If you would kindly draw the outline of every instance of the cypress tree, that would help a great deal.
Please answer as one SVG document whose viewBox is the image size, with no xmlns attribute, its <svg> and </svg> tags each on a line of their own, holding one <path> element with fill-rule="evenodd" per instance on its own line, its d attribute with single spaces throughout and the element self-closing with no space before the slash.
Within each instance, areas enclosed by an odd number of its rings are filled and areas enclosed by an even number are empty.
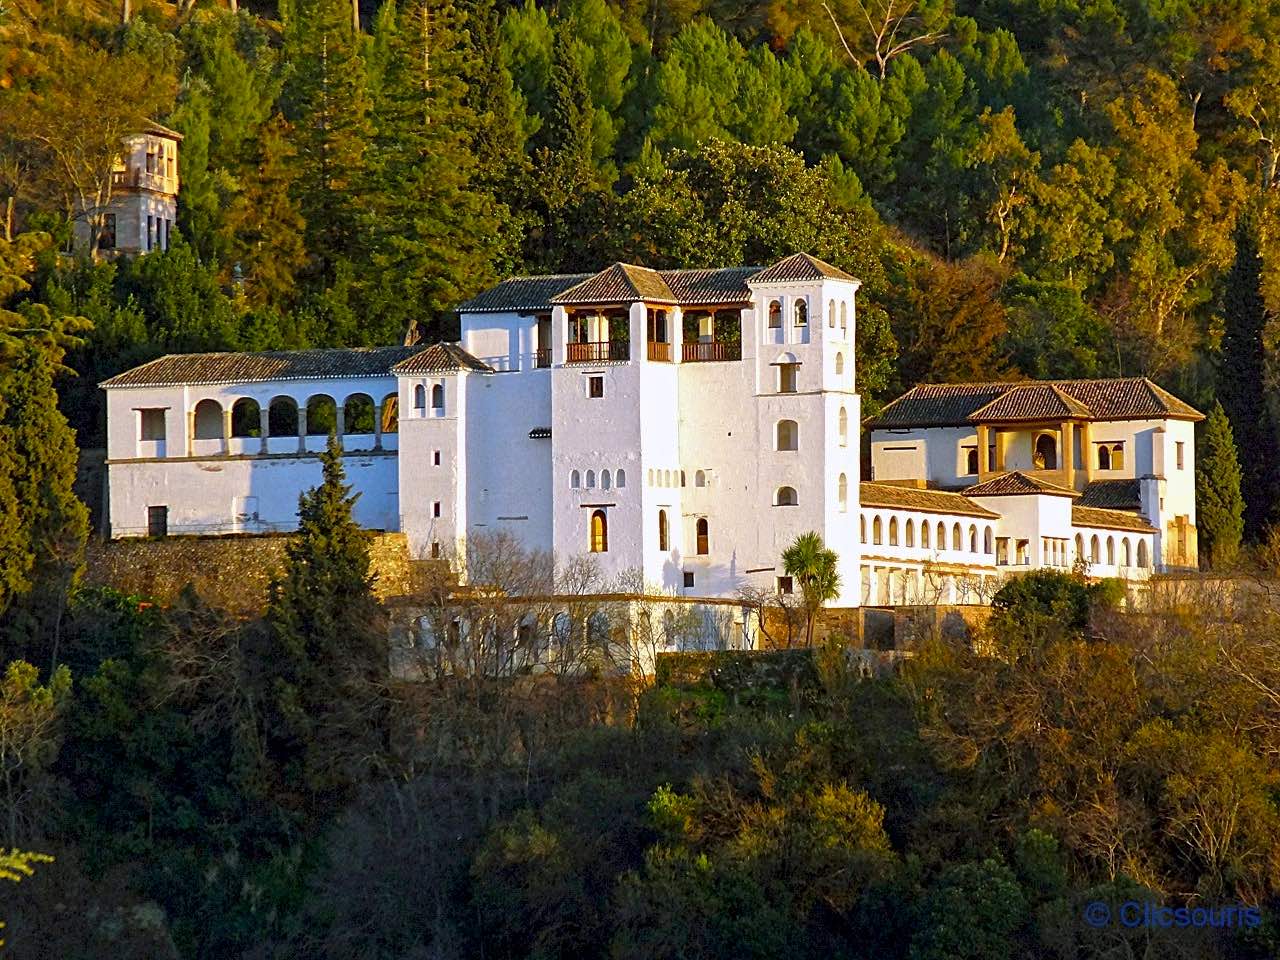
<svg viewBox="0 0 1280 960">
<path fill-rule="evenodd" d="M 1264 331 L 1268 318 L 1261 288 L 1261 259 L 1257 245 L 1256 224 L 1252 215 L 1243 215 L 1236 230 L 1236 258 L 1227 279 L 1224 295 L 1224 329 L 1221 348 L 1222 352 L 1217 392 L 1241 453 L 1240 461 L 1243 492 L 1245 496 L 1244 531 L 1248 539 L 1257 540 L 1261 535 L 1273 506 L 1280 463 L 1274 425 L 1271 421 L 1264 388 L 1265 378 Z"/>
<path fill-rule="evenodd" d="M 435 328 L 425 331 L 429 338 L 444 334 L 442 320 L 456 304 L 493 281 L 493 261 L 499 245 L 495 203 L 472 183 L 477 168 L 470 138 L 476 115 L 467 107 L 464 63 L 471 54 L 464 19 L 452 0 L 409 0 L 389 41 L 381 92 L 375 106 L 376 137 L 370 159 L 373 190 L 365 209 L 372 249 L 369 276 L 363 281 L 369 316 L 379 318 L 382 342 L 396 337 L 412 321 L 424 319 Z"/>
<path fill-rule="evenodd" d="M 325 795 L 357 784 L 383 754 L 384 692 L 388 669 L 386 632 L 374 593 L 367 533 L 352 519 L 356 498 L 346 481 L 340 446 L 333 435 L 321 459 L 323 479 L 320 485 L 300 495 L 297 531 L 287 547 L 284 574 L 271 585 L 267 619 L 272 635 L 272 700 L 278 721 L 271 725 L 272 751 L 284 765 L 287 779 L 313 793 Z"/>
<path fill-rule="evenodd" d="M 324 284 L 332 283 L 338 264 L 358 248 L 363 196 L 367 186 L 366 152 L 371 135 L 370 104 L 365 65 L 351 20 L 351 6 L 343 0 L 299 0 L 287 21 L 285 31 L 285 58 L 294 68 L 282 94 L 286 118 L 295 125 L 298 174 L 295 191 L 306 226 L 307 243 L 318 279 Z"/>
<path fill-rule="evenodd" d="M 1231 564 L 1239 553 L 1244 527 L 1244 502 L 1241 491 L 1242 474 L 1231 424 L 1224 411 L 1222 404 L 1217 402 L 1203 425 L 1196 465 L 1197 522 L 1200 556 L 1207 567 L 1222 568 Z"/>
</svg>

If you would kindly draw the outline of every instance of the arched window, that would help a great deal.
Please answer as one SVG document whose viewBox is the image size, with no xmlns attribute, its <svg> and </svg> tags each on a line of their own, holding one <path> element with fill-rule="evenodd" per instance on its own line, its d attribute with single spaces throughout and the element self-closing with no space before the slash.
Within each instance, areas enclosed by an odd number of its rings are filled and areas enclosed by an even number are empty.
<svg viewBox="0 0 1280 960">
<path fill-rule="evenodd" d="M 589 469 L 585 475 L 585 484 L 587 489 L 594 489 L 596 486 L 596 475 L 594 471 Z"/>
<path fill-rule="evenodd" d="M 667 514 L 665 510 L 658 510 L 658 546 L 659 550 L 664 552 L 669 550 L 669 539 Z"/>
<path fill-rule="evenodd" d="M 872 532 L 872 541 L 874 545 L 878 545 L 882 544 L 883 537 L 882 528 L 882 521 L 880 516 L 876 515 L 873 519 Z"/>
<path fill-rule="evenodd" d="M 975 448 L 967 451 L 966 456 L 966 475 L 977 475 L 979 472 L 979 465 L 978 450 Z"/>
<path fill-rule="evenodd" d="M 1113 566 L 1115 565 L 1116 556 L 1115 545 L 1115 541 L 1113 536 L 1108 536 L 1106 543 L 1107 564 Z"/>
<path fill-rule="evenodd" d="M 768 327 L 771 329 L 780 329 L 782 325 L 782 306 L 780 300 L 773 300 L 769 302 L 768 313 Z"/>
<path fill-rule="evenodd" d="M 580 473 L 577 469 L 571 470 L 570 479 L 570 485 L 571 489 L 579 489 L 581 485 L 581 478 Z"/>
<path fill-rule="evenodd" d="M 920 523 L 920 546 L 927 549 L 930 545 L 930 526 L 929 521 L 925 520 Z"/>
<path fill-rule="evenodd" d="M 1078 560 L 1082 560 L 1085 559 L 1085 549 L 1083 537 L 1082 535 L 1078 533 L 1075 538 L 1075 555 Z"/>
<path fill-rule="evenodd" d="M 807 298 L 796 298 L 794 305 L 794 322 L 795 326 L 800 327 L 807 326 L 808 318 L 808 313 Z"/>
<path fill-rule="evenodd" d="M 370 435 L 374 433 L 374 423 L 375 407 L 372 399 L 368 394 L 358 393 L 350 396 L 345 400 L 343 409 L 344 415 L 343 432 L 349 435 Z"/>
<path fill-rule="evenodd" d="M 268 423 L 269 437 L 298 437 L 299 427 L 298 405 L 291 397 L 279 396 L 271 399 L 268 411 Z"/>
<path fill-rule="evenodd" d="M 306 412 L 307 428 L 307 434 L 313 436 L 326 436 L 336 429 L 336 403 L 331 397 L 322 394 L 313 396 L 308 399 Z"/>
<path fill-rule="evenodd" d="M 1090 559 L 1092 563 L 1100 563 L 1100 543 L 1099 538 L 1096 534 L 1092 536 L 1090 544 Z"/>
<path fill-rule="evenodd" d="M 969 551 L 974 554 L 978 553 L 979 542 L 978 537 L 978 532 L 976 526 L 971 524 L 969 528 Z"/>
<path fill-rule="evenodd" d="M 915 531 L 913 519 L 909 518 L 905 521 L 904 530 L 904 545 L 907 547 L 915 547 Z"/>
<path fill-rule="evenodd" d="M 840 446 L 847 446 L 848 434 L 848 414 L 846 409 L 842 406 L 839 410 L 838 417 L 838 441 Z"/>
<path fill-rule="evenodd" d="M 776 491 L 775 500 L 775 505 L 780 506 L 794 506 L 798 504 L 798 499 L 797 494 L 794 488 L 789 486 L 782 486 Z"/>
<path fill-rule="evenodd" d="M 197 403 L 195 409 L 195 430 L 194 439 L 198 440 L 211 439 L 221 439 L 223 435 L 223 412 L 221 404 L 217 400 L 205 399 Z"/>
<path fill-rule="evenodd" d="M 840 305 L 840 326 L 842 330 L 847 330 L 847 302 L 842 301 Z"/>
<path fill-rule="evenodd" d="M 1105 470 L 1111 469 L 1111 454 L 1110 447 L 1105 444 L 1100 444 L 1097 449 L 1097 463 L 1098 469 Z"/>
<path fill-rule="evenodd" d="M 954 523 L 952 531 L 952 550 L 959 552 L 963 550 L 963 533 L 960 523 Z"/>
<path fill-rule="evenodd" d="M 1117 443 L 1112 446 L 1111 455 L 1111 468 L 1114 470 L 1122 470 L 1124 467 L 1124 447 L 1122 443 Z"/>
<path fill-rule="evenodd" d="M 834 366 L 834 372 L 836 376 L 842 376 L 844 372 L 844 360 L 842 352 L 837 352 L 835 357 Z"/>
<path fill-rule="evenodd" d="M 896 517 L 891 517 L 888 526 L 889 545 L 898 546 L 899 534 L 898 521 Z"/>
<path fill-rule="evenodd" d="M 261 436 L 261 426 L 260 407 L 257 401 L 251 398 L 241 398 L 235 402 L 232 408 L 232 419 L 231 436 L 238 438 L 255 438 Z"/>
<path fill-rule="evenodd" d="M 647 483 L 650 487 L 654 486 L 655 481 L 653 468 L 649 468 L 647 472 Z"/>
<path fill-rule="evenodd" d="M 682 488 L 686 486 L 686 475 L 684 470 L 679 470 L 679 483 Z"/>
<path fill-rule="evenodd" d="M 672 486 L 672 472 L 669 470 L 662 471 L 663 482 L 663 486 L 669 487 Z"/>
<path fill-rule="evenodd" d="M 860 543 L 867 544 L 867 528 L 865 515 L 860 516 Z"/>
<path fill-rule="evenodd" d="M 380 413 L 382 423 L 381 430 L 382 434 L 393 434 L 398 433 L 398 395 L 393 393 L 387 395 L 383 400 Z"/>
<path fill-rule="evenodd" d="M 597 509 L 590 515 L 590 552 L 608 552 L 608 538 L 607 517 L 603 510 Z"/>
<path fill-rule="evenodd" d="M 847 512 L 848 506 L 848 483 L 847 476 L 842 472 L 838 478 L 837 490 L 838 500 L 838 508 L 840 512 Z"/>
<path fill-rule="evenodd" d="M 709 530 L 707 518 L 699 518 L 696 522 L 695 528 L 696 534 L 696 555 L 709 555 Z"/>
<path fill-rule="evenodd" d="M 1057 468 L 1057 448 L 1056 439 L 1050 434 L 1041 434 L 1036 437 L 1033 454 L 1033 466 L 1037 469 L 1053 470 Z"/>
<path fill-rule="evenodd" d="M 626 477 L 625 470 L 621 468 L 616 470 L 615 479 L 615 486 L 619 489 L 625 488 L 626 484 Z"/>
<path fill-rule="evenodd" d="M 946 531 L 944 523 L 940 521 L 937 523 L 935 544 L 938 551 L 942 551 L 946 549 Z"/>
<path fill-rule="evenodd" d="M 697 470 L 695 473 L 695 487 L 706 487 L 706 473 L 702 470 Z"/>
<path fill-rule="evenodd" d="M 776 449 L 780 451 L 798 451 L 798 426 L 795 420 L 780 420 L 776 426 Z"/>
<path fill-rule="evenodd" d="M 426 391 L 424 385 L 419 384 L 414 387 L 414 408 L 418 411 L 425 411 L 426 407 Z"/>
<path fill-rule="evenodd" d="M 1139 568 L 1147 568 L 1149 564 L 1148 551 L 1146 540 L 1139 540 L 1137 548 L 1137 564 Z"/>
<path fill-rule="evenodd" d="M 433 410 L 443 411 L 444 407 L 444 386 L 441 384 L 436 384 L 432 386 L 431 395 L 431 405 Z"/>
<path fill-rule="evenodd" d="M 833 298 L 829 301 L 828 308 L 828 326 L 833 329 L 836 327 L 836 304 Z"/>
<path fill-rule="evenodd" d="M 601 480 L 601 487 L 603 490 L 607 490 L 611 489 L 612 483 L 612 479 L 610 470 L 606 469 L 601 472 L 600 478 Z"/>
<path fill-rule="evenodd" d="M 1132 549 L 1130 539 L 1126 537 L 1122 539 L 1121 561 L 1123 566 L 1128 567 L 1132 565 Z"/>
<path fill-rule="evenodd" d="M 988 554 L 992 554 L 994 550 L 993 535 L 993 528 L 990 526 L 986 526 L 984 533 L 984 540 L 983 544 L 984 548 L 984 553 Z"/>
</svg>

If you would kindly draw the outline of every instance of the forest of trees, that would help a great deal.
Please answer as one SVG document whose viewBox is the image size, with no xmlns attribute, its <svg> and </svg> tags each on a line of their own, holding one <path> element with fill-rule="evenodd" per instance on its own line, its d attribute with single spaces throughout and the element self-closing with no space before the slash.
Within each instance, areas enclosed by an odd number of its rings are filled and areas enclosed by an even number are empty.
<svg viewBox="0 0 1280 960">
<path fill-rule="evenodd" d="M 92 321 L 82 348 L 71 352 L 62 405 L 85 447 L 101 444 L 100 378 L 164 351 L 379 344 L 456 335 L 452 306 L 508 273 L 596 269 L 618 258 L 657 267 L 761 263 L 804 249 L 860 276 L 858 375 L 867 411 L 916 381 L 1146 374 L 1206 411 L 1220 398 L 1241 452 L 1248 541 L 1273 518 L 1279 462 L 1275 307 L 1280 306 L 1280 8 L 1266 0 L 1161 5 L 1134 0 L 1085 6 L 1028 0 L 573 0 L 545 3 L 492 0 L 281 0 L 278 6 L 90 0 L 9 0 L 0 19 L 0 187 L 7 240 L 36 231 L 49 237 L 23 299 Z M 108 265 L 55 257 L 79 198 L 93 196 L 104 153 L 149 116 L 182 131 L 179 239 L 167 253 Z"/>
<path fill-rule="evenodd" d="M 200 0 L 0 0 L 0 920 L 13 957 L 267 958 L 900 958 L 914 960 L 1264 958 L 1280 955 L 1280 595 L 1280 439 L 1280 5 L 1262 0 L 1066 4 L 1034 0 L 397 0 L 297 0 L 224 6 Z M 660 267 L 763 263 L 803 249 L 860 276 L 857 377 L 867 412 L 917 381 L 1148 375 L 1206 411 L 1196 469 L 1204 559 L 1225 570 L 1245 556 L 1272 575 L 1133 615 L 1077 575 L 1034 576 L 1000 592 L 991 624 L 968 643 L 929 637 L 900 675 L 862 682 L 839 649 L 817 650 L 812 683 L 730 697 L 721 688 L 637 685 L 597 668 L 532 679 L 485 667 L 406 684 L 390 676 L 387 626 L 338 456 L 330 452 L 259 617 L 232 616 L 189 592 L 173 605 L 81 583 L 91 518 L 74 491 L 78 449 L 103 446 L 101 379 L 168 351 L 364 345 L 456 336 L 455 304 L 509 273 L 592 270 L 619 259 Z M 152 119 L 182 132 L 179 219 L 170 250 L 111 260 L 71 250 L 71 217 L 104 189 L 122 137 Z M 1125 900 L 1263 907 L 1262 927 L 1242 932 L 1088 927 L 1084 904 Z M 786 642 L 811 640 L 833 562 L 819 541 L 790 550 L 801 588 Z M 512 544 L 495 544 L 490 566 L 515 595 L 550 574 Z M 589 596 L 592 570 L 571 564 L 554 574 Z"/>
</svg>

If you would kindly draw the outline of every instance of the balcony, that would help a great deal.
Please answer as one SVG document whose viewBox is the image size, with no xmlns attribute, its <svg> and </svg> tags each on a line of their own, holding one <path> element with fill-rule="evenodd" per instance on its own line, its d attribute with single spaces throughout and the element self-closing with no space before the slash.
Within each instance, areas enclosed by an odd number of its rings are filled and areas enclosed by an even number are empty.
<svg viewBox="0 0 1280 960">
<path fill-rule="evenodd" d="M 671 344 L 663 342 L 649 341 L 647 345 L 647 357 L 649 361 L 667 362 L 671 362 L 672 354 Z"/>
<path fill-rule="evenodd" d="M 612 362 L 625 361 L 630 360 L 630 340 L 610 340 L 610 341 L 567 343 L 566 363 Z"/>
<path fill-rule="evenodd" d="M 539 349 L 534 351 L 534 365 L 536 369 L 542 369 L 551 367 L 552 360 L 550 348 Z"/>
<path fill-rule="evenodd" d="M 737 361 L 741 359 L 741 344 L 739 340 L 734 342 L 685 342 L 682 346 L 682 361 L 687 363 L 694 362 Z"/>
<path fill-rule="evenodd" d="M 145 189 L 163 193 L 177 193 L 177 188 L 176 178 L 170 178 L 158 172 L 148 172 L 143 169 L 135 167 L 130 167 L 124 170 L 117 170 L 112 172 L 112 185 L 114 189 Z"/>
</svg>

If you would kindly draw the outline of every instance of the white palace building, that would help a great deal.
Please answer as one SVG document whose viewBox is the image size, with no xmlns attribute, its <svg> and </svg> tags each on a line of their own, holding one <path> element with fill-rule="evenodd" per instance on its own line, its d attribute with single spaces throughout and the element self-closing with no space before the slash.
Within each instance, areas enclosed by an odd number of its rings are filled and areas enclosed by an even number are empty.
<svg viewBox="0 0 1280 960">
<path fill-rule="evenodd" d="M 726 598 L 749 589 L 790 588 L 779 555 L 798 534 L 815 529 L 839 555 L 843 591 L 835 606 L 976 602 L 1011 572 L 1085 564 L 1090 576 L 1133 579 L 1196 562 L 1193 425 L 1202 415 L 1146 379 L 918 385 L 863 425 L 854 372 L 856 278 L 799 253 L 766 267 L 660 271 L 617 263 L 595 274 L 511 278 L 460 306 L 461 342 L 420 346 L 165 356 L 107 380 L 109 521 L 112 537 L 275 532 L 294 528 L 299 494 L 320 481 L 318 456 L 332 430 L 341 438 L 359 522 L 372 529 L 403 532 L 417 557 L 462 557 L 467 536 L 505 530 L 561 558 L 593 552 L 608 576 L 640 571 L 654 590 L 691 597 Z M 869 431 L 870 476 L 862 477 L 859 427 Z"/>
</svg>

